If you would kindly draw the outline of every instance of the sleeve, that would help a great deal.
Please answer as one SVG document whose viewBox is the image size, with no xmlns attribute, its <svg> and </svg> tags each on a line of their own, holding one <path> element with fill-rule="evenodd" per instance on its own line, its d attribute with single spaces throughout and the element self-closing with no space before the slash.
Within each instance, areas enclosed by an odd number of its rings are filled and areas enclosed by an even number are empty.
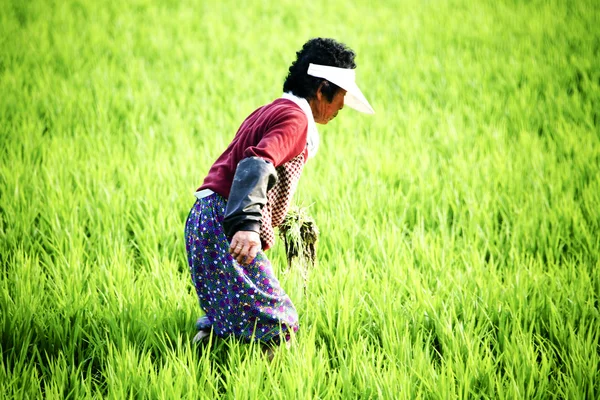
<svg viewBox="0 0 600 400">
<path fill-rule="evenodd" d="M 303 152 L 306 146 L 308 127 L 308 122 L 304 114 L 301 110 L 290 109 L 278 112 L 269 123 L 269 127 L 258 144 L 247 148 L 244 153 L 244 157 L 258 157 L 268 161 L 276 168 L 289 161 Z"/>
<path fill-rule="evenodd" d="M 235 174 L 225 212 L 225 216 L 223 222 L 223 227 L 226 235 L 229 239 L 238 231 L 253 231 L 260 233 L 262 213 L 261 212 L 267 201 L 267 193 L 275 184 L 277 180 L 277 174 L 273 164 L 261 158 L 255 157 L 250 157 L 244 159 L 238 163 Z"/>
</svg>

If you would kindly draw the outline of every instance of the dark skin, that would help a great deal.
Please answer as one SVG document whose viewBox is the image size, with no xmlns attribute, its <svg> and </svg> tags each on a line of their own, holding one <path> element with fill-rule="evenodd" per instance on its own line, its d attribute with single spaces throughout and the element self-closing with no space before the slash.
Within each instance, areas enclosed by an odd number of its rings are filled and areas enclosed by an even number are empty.
<svg viewBox="0 0 600 400">
<path fill-rule="evenodd" d="M 229 252 L 238 263 L 245 266 L 251 263 L 261 249 L 261 243 L 259 233 L 252 231 L 239 231 L 234 234 L 230 244 Z M 321 124 L 326 124 L 337 116 L 338 112 L 343 108 L 346 91 L 341 88 L 335 95 L 330 103 L 322 91 L 323 84 L 321 84 L 317 90 L 315 98 L 309 100 L 309 102 L 315 122 Z"/>
</svg>

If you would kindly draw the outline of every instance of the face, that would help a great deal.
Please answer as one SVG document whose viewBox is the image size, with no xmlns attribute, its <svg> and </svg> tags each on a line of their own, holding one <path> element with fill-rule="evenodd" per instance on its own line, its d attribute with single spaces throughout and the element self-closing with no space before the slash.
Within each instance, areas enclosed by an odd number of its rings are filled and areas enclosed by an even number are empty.
<svg viewBox="0 0 600 400">
<path fill-rule="evenodd" d="M 326 124 L 337 116 L 338 112 L 344 107 L 344 98 L 346 94 L 346 90 L 340 89 L 334 96 L 333 100 L 330 103 L 321 91 L 321 87 L 319 87 L 315 98 L 310 101 L 310 104 L 315 122 L 322 124 Z"/>
</svg>

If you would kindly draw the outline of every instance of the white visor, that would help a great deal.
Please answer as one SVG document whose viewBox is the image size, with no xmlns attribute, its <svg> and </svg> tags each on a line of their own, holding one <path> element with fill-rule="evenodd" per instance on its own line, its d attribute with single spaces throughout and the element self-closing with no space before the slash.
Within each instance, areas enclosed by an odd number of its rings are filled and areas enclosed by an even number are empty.
<svg viewBox="0 0 600 400">
<path fill-rule="evenodd" d="M 308 69 L 307 74 L 316 77 L 322 78 L 327 80 L 347 91 L 344 101 L 344 104 L 358 111 L 369 114 L 374 114 L 375 112 L 355 82 L 355 70 L 322 65 L 310 63 Z"/>
</svg>

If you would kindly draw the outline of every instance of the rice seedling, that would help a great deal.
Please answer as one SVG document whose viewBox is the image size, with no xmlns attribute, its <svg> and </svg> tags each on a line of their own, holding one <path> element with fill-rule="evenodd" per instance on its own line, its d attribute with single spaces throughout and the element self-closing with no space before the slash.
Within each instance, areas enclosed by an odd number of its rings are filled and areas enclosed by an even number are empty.
<svg viewBox="0 0 600 400">
<path fill-rule="evenodd" d="M 287 269 L 290 270 L 295 262 L 297 263 L 305 283 L 305 290 L 309 269 L 315 267 L 317 260 L 317 244 L 319 231 L 314 220 L 308 213 L 308 209 L 297 206 L 291 206 L 282 224 L 278 227 L 279 231 L 279 236 L 283 240 L 287 262 Z"/>
</svg>

